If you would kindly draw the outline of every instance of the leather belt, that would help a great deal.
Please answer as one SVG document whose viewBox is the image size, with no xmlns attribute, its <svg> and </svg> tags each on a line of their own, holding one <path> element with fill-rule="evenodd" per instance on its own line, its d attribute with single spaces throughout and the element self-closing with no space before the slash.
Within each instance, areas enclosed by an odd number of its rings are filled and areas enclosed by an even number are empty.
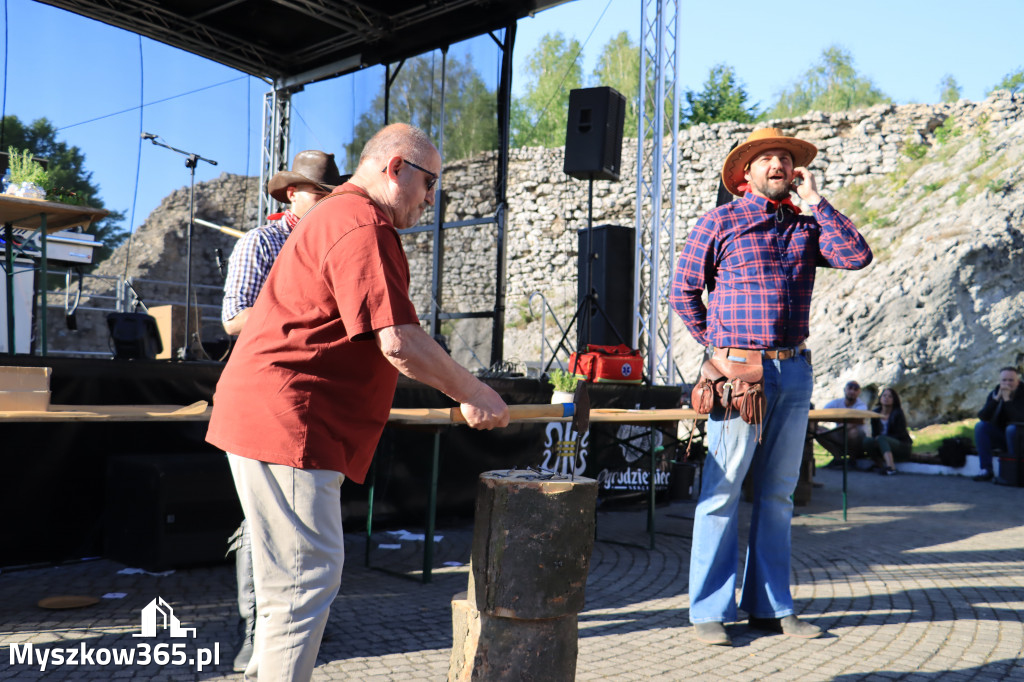
<svg viewBox="0 0 1024 682">
<path fill-rule="evenodd" d="M 728 356 L 748 358 L 755 355 L 759 355 L 764 358 L 770 359 L 787 360 L 799 355 L 805 351 L 807 345 L 803 343 L 796 347 L 773 349 L 766 349 L 762 350 L 754 349 L 726 348 L 717 348 L 714 350 L 724 350 Z"/>
</svg>

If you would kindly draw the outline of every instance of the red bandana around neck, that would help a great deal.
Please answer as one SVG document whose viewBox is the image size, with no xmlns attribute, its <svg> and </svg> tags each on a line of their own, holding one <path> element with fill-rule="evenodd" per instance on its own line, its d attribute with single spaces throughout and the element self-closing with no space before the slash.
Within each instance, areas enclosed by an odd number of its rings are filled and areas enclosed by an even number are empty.
<svg viewBox="0 0 1024 682">
<path fill-rule="evenodd" d="M 776 201 L 766 198 L 767 207 L 771 212 L 775 212 L 782 206 L 787 206 L 792 210 L 794 214 L 801 214 L 801 210 L 792 200 L 791 196 L 787 196 L 780 201 Z M 737 185 L 737 189 L 745 193 L 749 190 L 749 183 L 741 183 Z"/>
</svg>

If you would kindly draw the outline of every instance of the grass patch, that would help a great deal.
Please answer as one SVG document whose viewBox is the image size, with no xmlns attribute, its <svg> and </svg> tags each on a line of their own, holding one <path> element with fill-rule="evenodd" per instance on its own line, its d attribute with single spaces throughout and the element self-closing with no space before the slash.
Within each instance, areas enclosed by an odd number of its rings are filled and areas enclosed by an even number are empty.
<svg viewBox="0 0 1024 682">
<path fill-rule="evenodd" d="M 953 117 L 948 117 L 934 132 L 935 138 L 940 145 L 945 145 L 955 137 L 959 137 L 963 134 L 963 130 L 957 123 Z"/>
<path fill-rule="evenodd" d="M 906 185 L 912 175 L 918 171 L 926 162 L 925 158 L 921 157 L 916 159 L 908 160 L 900 160 L 897 165 L 897 169 L 890 175 L 890 179 L 892 190 L 897 191 Z"/>
<path fill-rule="evenodd" d="M 905 141 L 901 151 L 904 156 L 914 161 L 923 159 L 927 154 L 928 150 L 928 146 L 924 144 L 907 141 Z"/>
<path fill-rule="evenodd" d="M 895 223 L 888 215 L 881 212 L 877 209 L 867 206 L 867 201 L 877 195 L 880 188 L 878 181 L 871 181 L 866 183 L 859 183 L 842 188 L 832 199 L 833 205 L 842 213 L 848 217 L 861 228 L 872 226 L 879 228 L 891 227 Z"/>
<path fill-rule="evenodd" d="M 931 425 L 918 430 L 910 430 L 913 441 L 912 451 L 919 454 L 928 453 L 936 453 L 943 440 L 949 438 L 962 436 L 973 439 L 974 429 L 977 419 L 968 419 L 960 421 L 944 424 Z"/>
<path fill-rule="evenodd" d="M 969 183 L 962 183 L 952 195 L 958 207 L 961 205 L 969 198 L 969 191 L 970 187 Z"/>
</svg>

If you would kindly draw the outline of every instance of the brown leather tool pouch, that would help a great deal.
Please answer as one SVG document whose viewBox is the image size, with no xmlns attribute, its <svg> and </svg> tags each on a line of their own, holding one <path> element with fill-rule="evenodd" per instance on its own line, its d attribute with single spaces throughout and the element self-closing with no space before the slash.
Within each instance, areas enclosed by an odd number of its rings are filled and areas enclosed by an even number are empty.
<svg viewBox="0 0 1024 682">
<path fill-rule="evenodd" d="M 700 379 L 691 393 L 691 404 L 696 411 L 702 414 L 710 414 L 716 402 L 725 409 L 727 419 L 734 409 L 747 424 L 760 424 L 763 420 L 766 404 L 763 385 L 763 369 L 760 352 L 752 350 L 718 348 L 702 365 Z"/>
</svg>

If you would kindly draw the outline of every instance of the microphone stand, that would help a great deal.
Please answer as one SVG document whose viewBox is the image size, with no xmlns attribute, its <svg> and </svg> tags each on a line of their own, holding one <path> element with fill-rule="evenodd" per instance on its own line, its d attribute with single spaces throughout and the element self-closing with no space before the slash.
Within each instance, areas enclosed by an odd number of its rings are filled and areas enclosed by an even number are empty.
<svg viewBox="0 0 1024 682">
<path fill-rule="evenodd" d="M 148 139 L 154 144 L 186 156 L 185 165 L 190 171 L 189 222 L 187 228 L 187 247 L 186 251 L 187 271 L 185 317 L 186 340 L 185 344 L 179 351 L 179 360 L 193 360 L 192 345 L 198 339 L 199 329 L 198 320 L 193 335 L 188 335 L 191 324 L 192 276 L 192 247 L 194 224 L 194 195 L 195 169 L 199 161 L 204 161 L 216 167 L 217 162 L 203 157 L 197 154 L 178 149 L 158 140 L 158 136 L 148 133 L 142 133 L 142 139 Z"/>
</svg>

